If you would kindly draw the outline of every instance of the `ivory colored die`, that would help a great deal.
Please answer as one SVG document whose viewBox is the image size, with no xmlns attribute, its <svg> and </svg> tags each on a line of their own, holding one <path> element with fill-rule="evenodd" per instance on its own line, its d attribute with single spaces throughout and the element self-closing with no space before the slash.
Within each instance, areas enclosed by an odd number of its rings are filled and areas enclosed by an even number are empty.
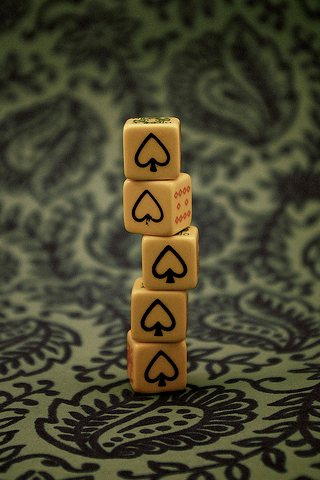
<svg viewBox="0 0 320 480">
<path fill-rule="evenodd" d="M 186 290 L 195 288 L 198 280 L 199 266 L 199 236 L 197 227 L 190 226 L 177 234 L 169 237 L 145 235 L 142 239 L 142 277 L 144 286 L 149 289 L 160 290 Z"/>
<path fill-rule="evenodd" d="M 137 278 L 133 286 L 131 294 L 131 331 L 132 339 L 139 342 L 178 342 L 184 340 L 186 336 L 187 326 L 187 311 L 188 293 L 185 291 L 178 291 L 150 290 L 145 288 L 141 278 Z"/>
<path fill-rule="evenodd" d="M 181 132 L 179 119 L 172 117 L 142 117 L 128 119 L 123 128 L 123 144 L 124 172 L 126 177 L 137 180 L 149 180 L 174 179 L 179 175 L 181 167 Z"/>
<path fill-rule="evenodd" d="M 173 235 L 190 225 L 192 216 L 192 198 L 191 177 L 185 173 L 181 173 L 176 179 L 172 180 L 146 181 L 138 181 L 129 179 L 125 180 L 123 187 L 123 201 L 124 223 L 125 227 L 128 232 L 146 235 L 169 236 Z"/>
<path fill-rule="evenodd" d="M 157 393 L 180 390 L 186 388 L 187 378 L 187 349 L 185 341 L 174 343 L 143 343 L 132 340 L 131 331 L 129 331 L 127 337 L 127 367 L 129 380 L 134 391 L 140 393 Z"/>
</svg>

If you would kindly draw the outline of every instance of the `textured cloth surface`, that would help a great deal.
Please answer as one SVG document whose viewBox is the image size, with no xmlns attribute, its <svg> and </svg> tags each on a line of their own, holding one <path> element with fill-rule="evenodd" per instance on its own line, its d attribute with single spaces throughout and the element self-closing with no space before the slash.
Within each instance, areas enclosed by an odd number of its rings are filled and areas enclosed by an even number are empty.
<svg viewBox="0 0 320 480">
<path fill-rule="evenodd" d="M 0 229 L 0 480 L 102 480 L 107 479 L 270 480 L 315 480 L 320 478 L 320 316 L 320 3 L 315 0 L 139 0 L 135 1 L 71 0 L 6 0 L 1 2 Z M 141 236 L 127 233 L 123 227 L 122 188 L 124 180 L 122 156 L 122 128 L 127 117 L 176 116 L 182 121 L 182 170 L 191 175 L 193 186 L 193 223 L 200 233 L 200 273 L 198 286 L 189 293 L 188 344 L 188 385 L 185 391 L 159 395 L 142 396 L 132 392 L 126 373 L 126 334 L 130 326 L 130 294 L 135 279 L 141 275 Z"/>
</svg>

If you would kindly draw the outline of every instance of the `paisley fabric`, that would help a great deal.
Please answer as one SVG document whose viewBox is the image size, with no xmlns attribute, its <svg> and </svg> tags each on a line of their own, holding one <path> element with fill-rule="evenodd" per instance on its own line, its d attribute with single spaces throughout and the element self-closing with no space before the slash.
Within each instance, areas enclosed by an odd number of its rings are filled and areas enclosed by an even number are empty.
<svg viewBox="0 0 320 480">
<path fill-rule="evenodd" d="M 5 0 L 1 2 L 0 163 L 0 480 L 103 480 L 107 479 L 266 480 L 272 479 L 315 480 L 320 478 L 320 6 L 317 0 L 136 0 Z M 184 391 L 155 395 L 134 394 L 126 373 L 126 334 L 130 327 L 130 294 L 135 279 L 141 275 L 141 236 L 127 233 L 123 227 L 122 190 L 124 179 L 122 157 L 122 126 L 127 117 L 170 116 L 180 117 L 182 129 L 182 170 L 191 175 L 193 187 L 193 222 L 200 232 L 200 272 L 198 286 L 189 293 L 188 333 L 188 385 Z"/>
</svg>

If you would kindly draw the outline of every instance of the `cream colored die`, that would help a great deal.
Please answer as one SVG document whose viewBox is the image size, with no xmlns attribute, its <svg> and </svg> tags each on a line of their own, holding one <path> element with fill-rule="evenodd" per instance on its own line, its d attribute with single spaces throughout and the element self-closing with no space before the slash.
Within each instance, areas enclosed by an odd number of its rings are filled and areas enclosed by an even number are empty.
<svg viewBox="0 0 320 480">
<path fill-rule="evenodd" d="M 187 324 L 187 311 L 188 293 L 185 291 L 170 291 L 158 290 L 160 291 L 146 289 L 143 284 L 142 278 L 138 278 L 134 283 L 131 294 L 131 333 L 133 340 L 140 342 L 178 342 L 184 340 L 186 336 Z"/>
<path fill-rule="evenodd" d="M 197 227 L 191 226 L 173 236 L 167 237 L 161 237 L 145 235 L 142 239 L 142 277 L 144 286 L 149 289 L 160 290 L 186 290 L 195 288 L 197 284 L 199 271 L 199 236 Z"/>
<path fill-rule="evenodd" d="M 127 367 L 128 375 L 133 391 L 140 393 L 158 393 L 185 389 L 187 381 L 187 347 L 185 341 L 174 343 L 145 343 L 133 341 L 130 330 L 127 335 Z"/>
<path fill-rule="evenodd" d="M 123 201 L 124 223 L 127 232 L 150 235 L 167 236 L 173 235 L 190 225 L 192 216 L 192 196 L 191 177 L 185 173 L 181 173 L 176 179 L 172 180 L 146 181 L 138 181 L 129 179 L 125 180 L 123 187 Z"/>
<path fill-rule="evenodd" d="M 123 145 L 124 173 L 127 178 L 138 180 L 149 180 L 174 179 L 179 175 L 181 167 L 181 132 L 179 119 L 172 117 L 142 117 L 140 118 L 131 118 L 126 121 L 123 130 Z"/>
</svg>

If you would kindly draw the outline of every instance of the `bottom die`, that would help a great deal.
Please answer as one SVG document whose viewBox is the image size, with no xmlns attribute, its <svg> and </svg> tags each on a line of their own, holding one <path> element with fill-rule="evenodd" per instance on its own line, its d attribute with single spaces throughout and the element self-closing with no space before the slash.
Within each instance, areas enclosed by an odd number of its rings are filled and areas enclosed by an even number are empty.
<svg viewBox="0 0 320 480">
<path fill-rule="evenodd" d="M 128 376 L 133 390 L 138 393 L 157 393 L 181 390 L 186 387 L 187 379 L 187 351 L 186 342 L 182 341 L 174 343 L 143 343 L 134 341 L 129 330 L 127 337 L 127 342 Z"/>
</svg>

